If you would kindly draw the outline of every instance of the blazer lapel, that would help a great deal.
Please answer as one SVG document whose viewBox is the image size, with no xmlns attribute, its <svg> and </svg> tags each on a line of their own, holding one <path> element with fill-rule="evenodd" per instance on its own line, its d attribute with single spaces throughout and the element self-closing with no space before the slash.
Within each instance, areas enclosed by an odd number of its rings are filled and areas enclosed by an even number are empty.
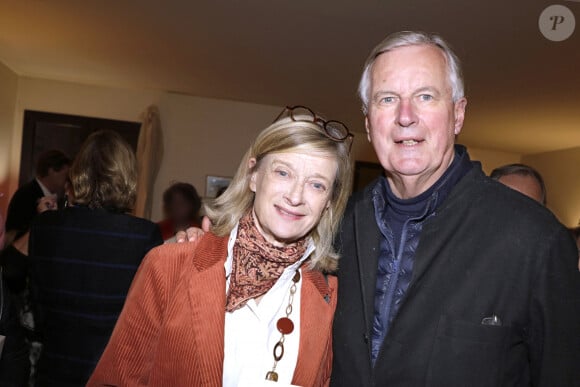
<svg viewBox="0 0 580 387">
<path fill-rule="evenodd" d="M 465 193 L 464 184 L 470 184 L 472 173 L 462 178 L 452 190 L 442 205 L 437 208 L 435 217 L 426 220 L 423 225 L 414 259 L 412 279 L 408 291 L 407 296 L 414 294 L 415 288 L 431 271 L 431 267 L 445 260 L 440 253 L 450 241 L 442 239 L 438 224 L 437 218 L 444 218 L 447 229 L 461 229 L 465 214 L 461 215 L 454 211 L 454 216 L 449 216 L 448 213 L 452 209 L 446 203 L 455 202 L 459 200 L 468 200 L 469 195 Z"/>
<path fill-rule="evenodd" d="M 303 279 L 301 293 L 301 315 L 300 328 L 299 351 L 295 372 L 293 378 L 293 384 L 303 386 L 313 386 L 319 383 L 318 377 L 323 374 L 320 367 L 325 367 L 328 360 L 325 356 L 330 356 L 331 344 L 330 340 L 333 316 L 336 308 L 336 277 L 330 277 L 326 278 L 319 272 L 304 269 L 303 274 Z M 330 374 L 330 368 L 327 373 Z"/>
<path fill-rule="evenodd" d="M 357 203 L 354 214 L 354 230 L 355 234 L 354 238 L 356 246 L 356 257 L 359 269 L 361 289 L 362 302 L 366 312 L 365 316 L 366 330 L 368 336 L 371 331 L 374 312 L 374 301 L 377 273 L 379 248 L 380 242 L 380 231 L 376 225 L 375 214 L 371 192 L 367 191 L 364 199 Z"/>
<path fill-rule="evenodd" d="M 192 334 L 202 355 L 200 369 L 208 371 L 202 375 L 203 385 L 222 385 L 223 376 L 225 313 L 225 273 L 224 264 L 227 253 L 227 238 L 218 238 L 210 234 L 206 234 L 198 246 L 194 258 L 194 266 L 200 271 L 190 277 L 189 296 L 191 304 L 192 327 Z"/>
</svg>

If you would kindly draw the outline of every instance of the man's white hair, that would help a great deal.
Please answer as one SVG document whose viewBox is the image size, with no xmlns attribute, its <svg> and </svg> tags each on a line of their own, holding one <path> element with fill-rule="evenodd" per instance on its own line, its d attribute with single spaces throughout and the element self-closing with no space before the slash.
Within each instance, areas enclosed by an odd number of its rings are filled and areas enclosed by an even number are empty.
<svg viewBox="0 0 580 387">
<path fill-rule="evenodd" d="M 423 32 L 415 31 L 404 31 L 390 34 L 372 50 L 365 63 L 364 68 L 359 85 L 359 95 L 362 102 L 362 109 L 364 114 L 368 114 L 368 108 L 370 99 L 372 67 L 377 57 L 384 53 L 399 47 L 423 45 L 431 45 L 440 49 L 444 55 L 447 65 L 447 71 L 452 94 L 453 101 L 455 102 L 464 97 L 464 85 L 460 61 L 446 41 L 440 36 Z"/>
</svg>

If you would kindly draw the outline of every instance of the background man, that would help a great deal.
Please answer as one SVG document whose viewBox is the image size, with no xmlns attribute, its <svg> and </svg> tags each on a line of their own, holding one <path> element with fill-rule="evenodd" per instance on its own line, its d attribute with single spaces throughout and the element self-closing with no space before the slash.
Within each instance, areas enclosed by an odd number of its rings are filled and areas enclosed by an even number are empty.
<svg viewBox="0 0 580 387">
<path fill-rule="evenodd" d="M 43 197 L 60 197 L 64 194 L 64 189 L 71 161 L 63 152 L 56 150 L 51 150 L 41 154 L 36 165 L 36 178 L 20 187 L 13 196 L 9 204 L 6 221 L 6 232 L 16 231 L 17 235 L 22 235 L 29 229 L 30 223 L 37 213 L 37 205 L 39 200 Z"/>
<path fill-rule="evenodd" d="M 535 200 L 546 206 L 547 196 L 545 185 L 542 177 L 538 171 L 531 167 L 523 164 L 508 164 L 494 169 L 490 175 L 491 178 Z"/>
<path fill-rule="evenodd" d="M 338 306 L 334 324 L 334 351 L 333 386 L 573 386 L 580 380 L 580 304 L 580 274 L 577 269 L 576 249 L 570 235 L 548 211 L 486 177 L 479 164 L 470 160 L 465 148 L 454 143 L 463 125 L 466 104 L 459 61 L 441 37 L 418 32 L 403 32 L 389 36 L 374 49 L 366 63 L 360 85 L 368 136 L 386 173 L 386 178 L 381 178 L 351 199 L 338 240 L 342 248 L 339 278 Z"/>
</svg>

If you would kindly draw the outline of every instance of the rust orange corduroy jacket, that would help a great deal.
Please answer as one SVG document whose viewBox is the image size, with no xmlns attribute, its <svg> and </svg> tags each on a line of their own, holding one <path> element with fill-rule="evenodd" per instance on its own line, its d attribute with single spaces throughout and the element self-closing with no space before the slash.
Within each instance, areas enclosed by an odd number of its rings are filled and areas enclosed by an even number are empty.
<svg viewBox="0 0 580 387">
<path fill-rule="evenodd" d="M 152 250 L 145 258 L 134 280 L 124 308 L 108 344 L 87 386 L 164 386 L 173 387 L 222 386 L 224 345 L 225 305 L 226 301 L 224 264 L 227 256 L 227 237 L 217 237 L 208 232 L 197 244 L 167 244 Z M 301 321 L 298 359 L 292 384 L 308 387 L 329 385 L 332 360 L 332 321 L 336 305 L 337 283 L 334 276 L 324 277 L 320 272 L 304 269 L 301 294 Z"/>
</svg>

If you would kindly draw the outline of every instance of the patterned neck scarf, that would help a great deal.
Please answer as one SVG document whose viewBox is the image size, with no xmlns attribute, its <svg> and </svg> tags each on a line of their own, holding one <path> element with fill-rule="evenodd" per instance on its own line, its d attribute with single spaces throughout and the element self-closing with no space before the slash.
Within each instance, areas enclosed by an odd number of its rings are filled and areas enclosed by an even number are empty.
<svg viewBox="0 0 580 387">
<path fill-rule="evenodd" d="M 226 306 L 226 312 L 232 312 L 244 306 L 248 300 L 265 294 L 275 283 L 286 268 L 301 259 L 307 249 L 306 238 L 285 247 L 277 247 L 268 242 L 256 227 L 254 220 L 253 211 L 249 211 L 239 222 L 238 233 L 233 249 L 233 260 Z"/>
</svg>

